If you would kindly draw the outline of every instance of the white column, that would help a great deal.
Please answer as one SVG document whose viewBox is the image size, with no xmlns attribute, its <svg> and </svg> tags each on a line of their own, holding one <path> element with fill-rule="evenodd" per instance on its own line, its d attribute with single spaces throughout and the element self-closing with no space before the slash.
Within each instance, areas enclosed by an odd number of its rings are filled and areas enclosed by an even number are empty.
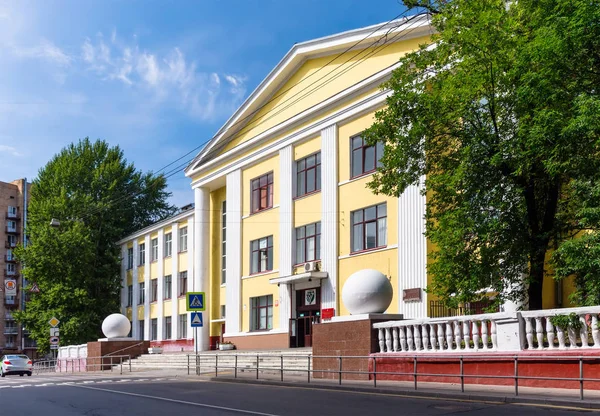
<svg viewBox="0 0 600 416">
<path fill-rule="evenodd" d="M 195 226 L 195 222 L 196 214 L 194 216 L 188 219 L 188 244 L 187 267 L 188 278 L 187 279 L 187 292 L 193 292 L 198 285 L 195 285 L 194 272 L 196 266 L 194 262 L 196 261 L 195 258 L 197 248 L 195 238 L 196 233 Z M 191 325 L 190 313 L 184 312 L 188 315 L 187 324 L 187 339 L 193 339 L 193 329 Z"/>
<path fill-rule="evenodd" d="M 289 276 L 292 274 L 293 258 L 293 206 L 293 147 L 289 145 L 279 151 L 280 161 L 280 223 L 279 242 L 277 243 L 279 254 L 279 264 L 280 276 Z M 285 330 L 289 329 L 289 320 L 291 317 L 291 298 L 289 285 L 282 283 L 279 287 L 279 328 Z"/>
<path fill-rule="evenodd" d="M 205 351 L 209 350 L 210 342 L 209 338 L 210 334 L 210 284 L 209 273 L 210 249 L 209 245 L 210 221 L 210 191 L 206 188 L 194 188 L 195 207 L 194 236 L 194 291 L 205 292 L 205 305 L 206 312 L 203 313 L 204 326 L 198 329 L 198 350 Z"/>
<path fill-rule="evenodd" d="M 133 243 L 133 264 L 132 277 L 133 291 L 132 314 L 132 337 L 135 339 L 139 339 L 139 328 L 138 311 L 139 289 L 138 277 L 139 251 L 139 247 L 137 239 Z"/>
<path fill-rule="evenodd" d="M 322 188 L 321 192 L 322 202 L 321 210 L 322 214 L 321 225 L 321 256 L 322 270 L 328 272 L 328 279 L 322 280 L 322 308 L 335 308 L 338 314 L 337 294 L 338 248 L 337 244 L 338 222 L 337 209 L 338 211 L 337 190 L 338 177 L 337 168 L 337 126 L 333 125 L 321 130 L 321 174 Z"/>
<path fill-rule="evenodd" d="M 427 243 L 424 235 L 425 229 L 425 210 L 426 198 L 421 193 L 423 186 L 409 186 L 398 199 L 398 303 L 399 301 L 398 312 L 404 315 L 405 319 L 413 319 L 427 316 L 427 296 L 424 290 L 427 285 L 426 265 L 427 261 Z M 403 289 L 420 288 L 422 300 L 418 302 L 403 302 L 402 297 Z M 420 184 L 424 184 L 424 176 Z"/>
<path fill-rule="evenodd" d="M 179 296 L 178 287 L 178 269 L 179 247 L 179 227 L 178 223 L 174 223 L 172 227 L 172 259 L 171 282 L 171 322 L 172 326 L 171 333 L 171 339 L 176 340 L 178 337 L 177 330 L 178 332 L 178 294 Z"/>
<path fill-rule="evenodd" d="M 164 296 L 164 229 L 160 229 L 158 232 L 158 272 L 157 291 L 158 289 L 157 298 L 157 340 L 162 342 L 164 334 L 163 330 L 164 318 L 163 304 Z"/>
<path fill-rule="evenodd" d="M 144 319 L 144 340 L 150 340 L 150 327 L 151 329 L 150 320 L 150 288 L 151 284 L 150 279 L 151 257 L 150 235 L 146 235 L 145 240 L 145 257 L 144 278 L 145 286 Z"/>
<path fill-rule="evenodd" d="M 226 178 L 226 196 L 227 206 L 226 229 L 226 319 L 225 330 L 227 334 L 234 334 L 240 332 L 241 328 L 241 262 L 242 254 L 241 250 L 242 198 L 241 170 L 238 169 L 228 174 Z"/>
<path fill-rule="evenodd" d="M 121 246 L 121 282 L 122 286 L 121 291 L 121 310 L 123 315 L 126 315 L 127 305 L 128 290 L 127 279 L 127 242 Z"/>
</svg>

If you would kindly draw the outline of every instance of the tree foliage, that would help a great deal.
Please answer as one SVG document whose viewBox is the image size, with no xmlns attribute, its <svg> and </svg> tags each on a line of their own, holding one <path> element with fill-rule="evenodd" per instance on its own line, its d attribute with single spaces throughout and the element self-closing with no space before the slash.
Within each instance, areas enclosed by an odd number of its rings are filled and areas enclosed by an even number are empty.
<svg viewBox="0 0 600 416">
<path fill-rule="evenodd" d="M 138 171 L 132 164 L 128 163 L 119 147 L 110 147 L 104 140 L 92 142 L 87 138 L 64 149 L 50 160 L 39 172 L 38 177 L 33 181 L 29 206 L 27 228 L 28 243 L 26 247 L 18 247 L 15 253 L 24 266 L 23 273 L 29 284 L 37 283 L 40 293 L 30 293 L 25 312 L 18 312 L 17 317 L 31 333 L 41 351 L 48 351 L 49 326 L 48 322 L 53 315 L 60 319 L 61 345 L 77 344 L 97 339 L 101 334 L 101 323 L 106 316 L 119 310 L 121 285 L 120 274 L 121 253 L 117 241 L 127 235 L 173 213 L 175 209 L 167 203 L 166 181 L 164 177 Z M 60 220 L 60 227 L 51 227 L 50 222 L 52 218 Z"/>
<path fill-rule="evenodd" d="M 409 7 L 424 7 L 432 12 L 432 22 L 436 30 L 431 43 L 401 58 L 401 65 L 383 87 L 392 90 L 387 107 L 376 114 L 376 123 L 364 134 L 371 143 L 381 140 L 385 145 L 382 166 L 369 185 L 376 192 L 399 196 L 409 186 L 419 184 L 423 179 L 427 196 L 426 235 L 436 248 L 430 255 L 429 272 L 434 279 L 428 290 L 451 305 L 479 299 L 488 288 L 498 293 L 496 302 L 528 300 L 530 309 L 541 309 L 543 277 L 549 273 L 546 260 L 551 249 L 558 248 L 563 277 L 580 269 L 567 247 L 587 243 L 572 238 L 591 226 L 581 219 L 585 207 L 598 202 L 576 189 L 600 182 L 600 90 L 600 2 L 596 0 L 492 0 L 481 2 L 462 0 L 406 0 Z M 587 267 L 583 280 L 594 279 L 600 287 L 600 269 Z"/>
</svg>

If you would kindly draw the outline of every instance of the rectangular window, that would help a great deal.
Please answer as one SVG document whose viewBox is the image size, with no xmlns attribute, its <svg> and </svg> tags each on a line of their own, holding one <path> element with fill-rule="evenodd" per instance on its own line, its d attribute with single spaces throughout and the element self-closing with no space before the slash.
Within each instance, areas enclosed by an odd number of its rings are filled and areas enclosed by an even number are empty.
<svg viewBox="0 0 600 416">
<path fill-rule="evenodd" d="M 17 243 L 17 237 L 14 235 L 7 235 L 7 239 L 10 247 L 16 247 Z"/>
<path fill-rule="evenodd" d="M 12 249 L 7 249 L 6 252 L 6 260 L 9 261 L 13 261 L 13 254 Z"/>
<path fill-rule="evenodd" d="M 145 302 L 145 282 L 140 282 L 139 285 L 139 292 L 138 305 L 146 303 Z"/>
<path fill-rule="evenodd" d="M 12 263 L 7 263 L 6 265 L 6 269 L 7 275 L 15 275 L 16 273 L 16 265 Z"/>
<path fill-rule="evenodd" d="M 263 272 L 273 270 L 273 236 L 263 238 L 251 241 L 251 274 L 254 274 Z"/>
<path fill-rule="evenodd" d="M 352 224 L 352 252 L 356 252 L 386 246 L 387 242 L 387 208 L 385 203 L 351 212 Z"/>
<path fill-rule="evenodd" d="M 271 208 L 273 205 L 273 173 L 271 172 L 251 181 L 251 212 L 255 213 L 265 209 Z"/>
<path fill-rule="evenodd" d="M 183 227 L 179 229 L 179 252 L 186 252 L 188 249 L 188 237 L 187 239 L 188 232 L 187 234 L 188 229 L 187 227 Z"/>
<path fill-rule="evenodd" d="M 321 258 L 320 248 L 321 232 L 321 222 L 310 224 L 296 228 L 296 264 L 300 264 L 311 261 L 318 260 Z"/>
<path fill-rule="evenodd" d="M 151 319 L 151 340 L 156 340 L 157 338 L 158 333 L 157 322 L 157 318 L 153 318 L 155 319 Z"/>
<path fill-rule="evenodd" d="M 138 339 L 140 340 L 144 340 L 145 338 L 145 329 L 144 320 L 140 320 L 138 322 L 138 326 L 139 330 L 138 332 L 139 334 Z"/>
<path fill-rule="evenodd" d="M 152 279 L 151 282 L 151 302 L 155 302 L 157 301 L 158 287 L 158 279 Z"/>
<path fill-rule="evenodd" d="M 255 331 L 260 330 L 268 330 L 273 328 L 273 296 L 269 295 L 265 296 L 251 298 L 251 318 L 250 328 Z"/>
<path fill-rule="evenodd" d="M 164 300 L 171 299 L 172 295 L 172 275 L 168 275 L 164 277 Z"/>
<path fill-rule="evenodd" d="M 222 206 L 222 211 L 221 236 L 222 240 L 221 247 L 221 284 L 226 284 L 226 201 L 223 201 Z"/>
<path fill-rule="evenodd" d="M 133 285 L 128 285 L 128 294 L 127 303 L 127 307 L 131 307 L 133 304 Z"/>
<path fill-rule="evenodd" d="M 374 146 L 369 146 L 361 136 L 356 136 L 351 139 L 352 158 L 351 160 L 352 178 L 376 171 L 377 167 L 381 166 L 380 160 L 383 154 L 383 143 L 379 142 Z"/>
<path fill-rule="evenodd" d="M 158 238 L 155 238 L 151 240 L 151 261 L 156 261 L 158 258 Z"/>
<path fill-rule="evenodd" d="M 225 319 L 226 315 L 226 305 L 221 305 L 220 308 L 221 315 L 221 319 Z"/>
<path fill-rule="evenodd" d="M 296 196 L 298 197 L 321 190 L 321 153 L 317 153 L 297 161 L 296 164 Z"/>
<path fill-rule="evenodd" d="M 187 314 L 180 314 L 179 316 L 178 329 L 178 337 L 179 339 L 183 339 L 187 338 Z"/>
<path fill-rule="evenodd" d="M 17 225 L 16 221 L 11 220 L 7 220 L 7 232 L 16 232 L 17 230 Z"/>
<path fill-rule="evenodd" d="M 179 296 L 183 296 L 187 294 L 187 275 L 188 275 L 187 271 L 183 271 L 179 273 L 179 278 L 178 282 L 179 286 Z"/>
<path fill-rule="evenodd" d="M 172 233 L 166 233 L 164 237 L 164 257 L 171 257 L 172 255 Z"/>
<path fill-rule="evenodd" d="M 17 207 L 12 206 L 8 206 L 8 216 L 11 218 L 13 218 L 17 217 Z"/>
<path fill-rule="evenodd" d="M 170 316 L 168 316 L 164 318 L 164 339 L 167 340 L 171 339 L 172 333 L 172 321 Z"/>
<path fill-rule="evenodd" d="M 127 270 L 129 270 L 133 269 L 134 264 L 133 253 L 133 249 L 132 247 L 127 249 Z"/>
<path fill-rule="evenodd" d="M 138 248 L 139 266 L 141 266 L 145 264 L 145 243 L 141 243 Z"/>
</svg>

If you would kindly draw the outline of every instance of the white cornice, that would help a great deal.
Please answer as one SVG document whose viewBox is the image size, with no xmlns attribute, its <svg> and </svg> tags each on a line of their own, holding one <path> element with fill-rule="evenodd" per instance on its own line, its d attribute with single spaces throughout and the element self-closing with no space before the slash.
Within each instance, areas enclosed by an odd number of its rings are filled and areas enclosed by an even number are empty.
<svg viewBox="0 0 600 416">
<path fill-rule="evenodd" d="M 117 242 L 118 246 L 119 245 L 126 243 L 132 240 L 135 240 L 144 235 L 152 233 L 171 224 L 176 223 L 186 218 L 190 217 L 194 215 L 194 209 L 191 209 L 157 222 L 139 230 L 134 233 L 127 236 Z"/>
<path fill-rule="evenodd" d="M 192 176 L 196 174 L 203 157 L 219 142 L 229 139 L 244 126 L 243 119 L 257 109 L 264 102 L 275 93 L 278 88 L 300 67 L 305 60 L 324 55 L 331 55 L 342 52 L 350 47 L 356 50 L 371 46 L 373 39 L 407 30 L 400 22 L 411 20 L 409 33 L 399 39 L 403 41 L 425 35 L 430 34 L 432 30 L 427 15 L 417 17 L 409 17 L 382 24 L 374 25 L 308 41 L 296 44 L 291 49 L 249 96 L 245 101 L 218 131 L 214 136 L 192 161 L 185 170 L 186 176 Z"/>
</svg>

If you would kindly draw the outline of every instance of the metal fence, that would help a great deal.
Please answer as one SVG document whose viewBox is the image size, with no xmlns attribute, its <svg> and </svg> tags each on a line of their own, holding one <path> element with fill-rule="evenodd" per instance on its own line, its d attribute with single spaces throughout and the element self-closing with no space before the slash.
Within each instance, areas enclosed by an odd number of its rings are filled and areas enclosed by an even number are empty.
<svg viewBox="0 0 600 416">
<path fill-rule="evenodd" d="M 415 391 L 419 389 L 419 379 L 424 377 L 453 378 L 460 382 L 460 391 L 465 393 L 465 382 L 469 379 L 482 379 L 511 380 L 511 384 L 502 384 L 506 387 L 514 386 L 514 395 L 519 396 L 520 381 L 529 380 L 574 382 L 579 384 L 579 399 L 584 400 L 585 383 L 595 382 L 600 384 L 600 378 L 585 376 L 584 371 L 584 363 L 595 363 L 600 365 L 600 357 L 586 356 L 555 356 L 533 355 L 522 356 L 512 355 L 479 355 L 475 357 L 465 357 L 461 355 L 439 355 L 433 354 L 396 357 L 374 356 L 331 356 L 281 355 L 259 354 L 252 356 L 245 354 L 210 355 L 204 354 L 200 355 L 188 354 L 187 359 L 187 374 L 208 375 L 214 371 L 214 377 L 219 377 L 219 372 L 225 370 L 236 378 L 241 371 L 254 373 L 256 380 L 260 379 L 260 374 L 268 372 L 278 374 L 280 381 L 285 381 L 285 374 L 294 373 L 305 373 L 307 383 L 315 382 L 315 373 L 322 375 L 329 374 L 334 377 L 318 377 L 319 380 L 332 379 L 342 386 L 344 379 L 344 375 L 354 375 L 367 376 L 373 387 L 377 387 L 378 377 L 385 376 L 407 377 L 412 379 Z M 550 360 L 564 360 L 578 363 L 579 377 L 554 377 L 523 375 L 519 373 L 520 364 L 525 362 L 544 361 Z M 469 374 L 465 372 L 465 363 L 482 361 L 481 359 L 509 361 L 513 363 L 513 371 L 511 375 Z M 428 358 L 442 359 L 445 364 L 451 363 L 458 364 L 460 370 L 456 373 L 427 373 L 419 372 L 419 361 Z M 412 362 L 412 371 L 407 372 L 385 371 L 377 371 L 377 363 L 384 361 L 389 362 L 395 360 L 407 362 Z M 284 358 L 294 358 L 298 360 L 306 359 L 306 368 L 289 368 L 284 365 Z M 314 368 L 314 360 L 337 360 L 336 369 L 328 369 Z M 349 360 L 366 360 L 368 371 L 346 369 Z M 248 357 L 252 358 L 254 367 L 248 368 Z M 260 366 L 266 358 L 270 359 L 270 364 Z M 211 362 L 206 363 L 210 356 Z M 243 359 L 244 365 L 239 364 Z M 275 361 L 279 365 L 272 365 Z M 593 373 L 598 374 L 597 370 Z"/>
<path fill-rule="evenodd" d="M 33 366 L 33 371 L 35 374 L 52 373 L 69 373 L 107 371 L 114 372 L 118 371 L 122 375 L 124 367 L 126 371 L 132 372 L 131 361 L 131 355 L 126 355 L 110 356 L 106 356 L 98 357 L 72 358 L 63 358 L 57 359 L 36 361 Z"/>
</svg>

